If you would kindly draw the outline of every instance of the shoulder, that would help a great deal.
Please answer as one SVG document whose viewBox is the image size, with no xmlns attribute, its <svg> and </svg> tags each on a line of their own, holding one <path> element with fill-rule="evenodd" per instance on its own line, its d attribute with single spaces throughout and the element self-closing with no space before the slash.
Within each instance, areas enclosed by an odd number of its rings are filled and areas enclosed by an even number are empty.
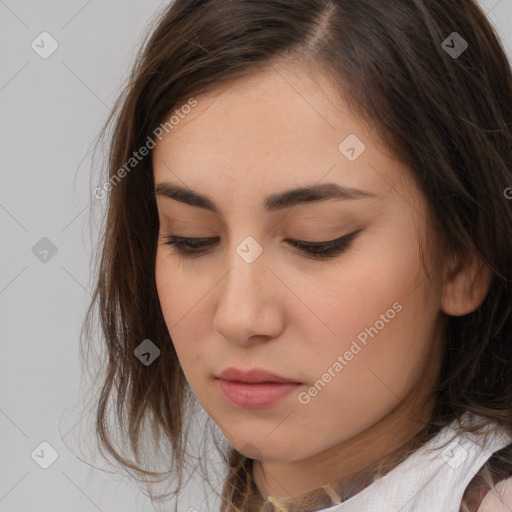
<svg viewBox="0 0 512 512">
<path fill-rule="evenodd" d="M 510 512 L 512 509 L 512 477 L 510 477 L 499 482 L 491 489 L 487 492 L 478 509 L 477 512 Z"/>
<path fill-rule="evenodd" d="M 460 512 L 512 512 L 512 442 L 493 454 L 474 476 L 465 491 L 461 504 Z"/>
</svg>

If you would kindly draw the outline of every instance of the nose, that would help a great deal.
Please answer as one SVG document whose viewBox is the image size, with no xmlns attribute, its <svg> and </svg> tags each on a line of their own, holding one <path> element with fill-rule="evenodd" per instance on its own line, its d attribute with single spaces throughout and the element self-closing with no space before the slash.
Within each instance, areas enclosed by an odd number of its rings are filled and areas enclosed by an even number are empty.
<svg viewBox="0 0 512 512">
<path fill-rule="evenodd" d="M 249 264 L 237 255 L 230 262 L 230 269 L 217 288 L 217 305 L 214 318 L 214 329 L 230 343 L 240 345 L 247 345 L 278 337 L 283 327 L 283 318 L 279 298 L 283 292 L 283 285 L 268 266 L 262 255 Z"/>
</svg>

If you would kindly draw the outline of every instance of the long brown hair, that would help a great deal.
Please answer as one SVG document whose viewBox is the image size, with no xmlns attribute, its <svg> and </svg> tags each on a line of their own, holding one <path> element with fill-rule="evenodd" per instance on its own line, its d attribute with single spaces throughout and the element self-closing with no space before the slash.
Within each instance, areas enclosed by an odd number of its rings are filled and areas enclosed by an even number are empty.
<svg viewBox="0 0 512 512">
<path fill-rule="evenodd" d="M 149 142 L 171 115 L 201 93 L 285 59 L 299 59 L 302 65 L 325 73 L 338 88 L 340 96 L 372 126 L 394 154 L 406 163 L 429 203 L 433 215 L 428 220 L 431 233 L 429 252 L 457 257 L 464 263 L 476 253 L 495 274 L 486 300 L 472 314 L 449 318 L 442 366 L 435 391 L 436 403 L 432 419 L 399 457 L 469 410 L 512 430 L 512 292 L 512 205 L 507 192 L 512 185 L 512 72 L 499 38 L 479 6 L 472 0 L 438 0 L 175 0 L 157 16 L 140 50 L 129 79 L 100 135 L 113 125 L 108 141 L 109 153 L 104 182 L 110 184 L 95 192 L 96 199 L 105 199 L 107 207 L 94 294 L 83 326 L 90 339 L 93 313 L 97 305 L 107 361 L 96 417 L 99 446 L 142 480 L 150 482 L 172 477 L 178 482 L 172 495 L 180 490 L 187 452 L 187 436 L 195 404 L 177 357 L 161 311 L 155 283 L 155 260 L 159 225 L 154 194 L 151 155 L 134 160 L 133 154 Z M 222 511 L 256 511 L 259 498 L 251 479 L 252 460 L 228 446 L 222 452 L 228 468 L 222 494 Z M 145 452 L 141 446 L 146 420 L 153 438 L 168 441 L 172 452 L 168 472 L 151 472 L 141 465 Z M 146 367 L 133 352 L 147 338 L 160 349 L 160 355 Z M 449 52 L 445 41 L 456 31 L 468 46 L 459 56 Z M 115 429 L 106 428 L 109 401 L 116 405 Z M 122 449 L 113 444 L 118 437 L 128 442 Z"/>
</svg>

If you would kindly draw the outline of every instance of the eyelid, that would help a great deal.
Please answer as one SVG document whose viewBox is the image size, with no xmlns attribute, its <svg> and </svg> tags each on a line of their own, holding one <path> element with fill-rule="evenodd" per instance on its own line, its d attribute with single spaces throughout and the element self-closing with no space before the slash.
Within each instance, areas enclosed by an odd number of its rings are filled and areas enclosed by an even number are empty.
<svg viewBox="0 0 512 512">
<path fill-rule="evenodd" d="M 284 241 L 289 242 L 297 242 L 310 245 L 312 246 L 319 245 L 319 246 L 327 244 L 331 244 L 339 242 L 348 238 L 356 235 L 360 230 L 354 232 L 346 234 L 334 239 L 326 240 L 314 241 L 292 238 L 289 237 L 284 239 Z"/>
<path fill-rule="evenodd" d="M 349 238 L 352 238 L 362 231 L 362 228 L 355 231 L 347 234 L 346 234 L 334 239 L 327 240 L 313 241 L 287 237 L 287 238 L 282 239 L 286 242 L 291 242 L 305 244 L 313 246 L 320 246 L 340 242 Z M 221 237 L 217 236 L 209 237 L 208 236 L 190 235 L 182 235 L 160 234 L 158 238 L 167 239 L 172 239 L 183 240 L 187 241 L 192 240 L 196 242 L 216 241 Z"/>
<path fill-rule="evenodd" d="M 362 228 L 353 232 L 333 240 L 317 242 L 311 242 L 287 238 L 285 240 L 293 247 L 299 250 L 304 257 L 318 261 L 327 260 L 334 258 L 341 255 L 350 248 L 354 239 L 363 230 Z M 195 238 L 164 234 L 158 236 L 164 240 L 164 245 L 172 246 L 178 256 L 188 258 L 195 258 L 209 253 L 208 248 L 218 244 L 219 237 L 209 237 Z"/>
</svg>

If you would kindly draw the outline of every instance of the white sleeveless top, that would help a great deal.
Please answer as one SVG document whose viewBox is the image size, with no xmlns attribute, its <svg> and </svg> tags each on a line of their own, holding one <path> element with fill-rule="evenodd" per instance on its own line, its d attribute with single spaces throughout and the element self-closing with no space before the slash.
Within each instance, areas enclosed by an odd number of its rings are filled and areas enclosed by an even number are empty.
<svg viewBox="0 0 512 512">
<path fill-rule="evenodd" d="M 459 434 L 454 430 L 456 421 L 442 429 L 429 441 L 381 478 L 375 481 L 357 494 L 343 502 L 317 512 L 459 512 L 462 498 L 468 484 L 493 453 L 512 442 L 512 433 L 502 429 L 493 424 L 476 434 L 465 433 Z M 470 412 L 466 412 L 461 419 L 463 424 L 471 420 Z M 484 444 L 486 431 L 488 436 Z"/>
</svg>

